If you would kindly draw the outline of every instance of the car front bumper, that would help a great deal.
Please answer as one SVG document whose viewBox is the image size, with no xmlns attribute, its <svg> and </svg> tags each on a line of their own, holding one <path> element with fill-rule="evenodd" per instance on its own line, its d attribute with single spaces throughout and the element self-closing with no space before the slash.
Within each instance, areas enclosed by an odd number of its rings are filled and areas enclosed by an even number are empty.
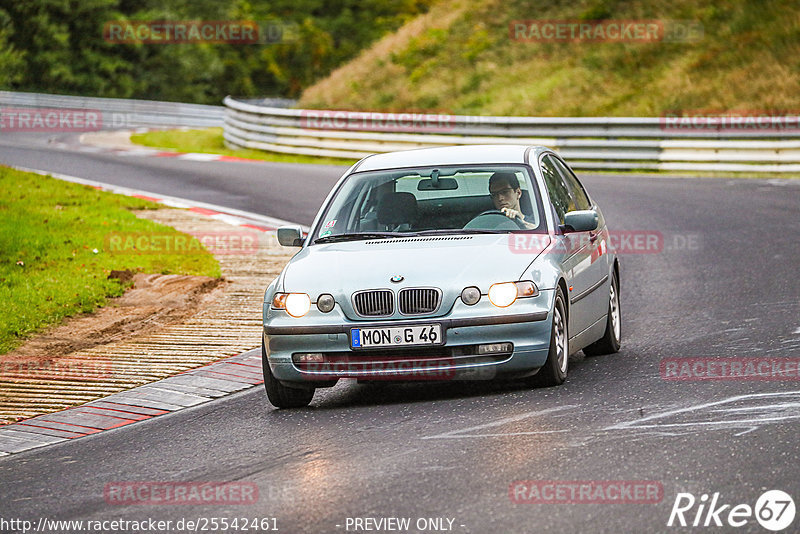
<svg viewBox="0 0 800 534">
<path fill-rule="evenodd" d="M 281 311 L 268 309 L 264 323 L 264 340 L 270 369 L 274 377 L 285 383 L 308 383 L 331 385 L 337 378 L 357 378 L 365 380 L 484 380 L 500 377 L 526 376 L 533 373 L 545 363 L 548 354 L 551 334 L 553 290 L 542 290 L 537 297 L 520 299 L 507 308 L 496 308 L 485 299 L 473 306 L 465 306 L 459 299 L 446 315 L 438 317 L 390 320 L 352 321 L 345 317 L 337 307 L 330 313 L 322 313 L 314 309 L 302 318 L 293 318 Z M 397 348 L 351 349 L 350 330 L 354 328 L 375 328 L 389 326 L 426 325 L 440 323 L 445 340 L 444 344 L 419 347 Z M 325 361 L 310 363 L 298 362 L 299 354 L 312 354 Z M 486 345 L 496 345 L 492 349 L 487 352 Z"/>
</svg>

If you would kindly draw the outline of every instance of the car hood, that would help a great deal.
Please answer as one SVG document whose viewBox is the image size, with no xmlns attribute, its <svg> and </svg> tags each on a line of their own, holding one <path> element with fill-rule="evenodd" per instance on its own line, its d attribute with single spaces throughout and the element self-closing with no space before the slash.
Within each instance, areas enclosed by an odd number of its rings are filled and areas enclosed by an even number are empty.
<svg viewBox="0 0 800 534">
<path fill-rule="evenodd" d="M 284 291 L 309 293 L 313 299 L 322 292 L 349 297 L 354 291 L 366 289 L 433 286 L 443 290 L 445 301 L 458 295 L 464 287 L 476 285 L 485 293 L 492 283 L 518 280 L 538 254 L 516 252 L 510 244 L 513 234 L 489 234 L 481 235 L 428 236 L 411 238 L 384 239 L 316 245 L 305 248 L 294 257 L 284 273 L 283 281 Z M 390 281 L 393 276 L 402 276 L 403 280 L 397 284 Z"/>
</svg>

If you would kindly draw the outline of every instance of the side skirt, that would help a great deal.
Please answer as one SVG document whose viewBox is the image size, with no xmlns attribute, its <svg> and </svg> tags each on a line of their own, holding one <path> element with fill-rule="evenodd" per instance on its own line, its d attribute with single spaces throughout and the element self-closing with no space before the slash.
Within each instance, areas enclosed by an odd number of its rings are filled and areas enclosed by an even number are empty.
<svg viewBox="0 0 800 534">
<path fill-rule="evenodd" d="M 592 343 L 603 337 L 605 331 L 608 315 L 609 314 L 605 314 L 588 328 L 570 338 L 569 342 L 570 354 L 576 353 Z"/>
</svg>

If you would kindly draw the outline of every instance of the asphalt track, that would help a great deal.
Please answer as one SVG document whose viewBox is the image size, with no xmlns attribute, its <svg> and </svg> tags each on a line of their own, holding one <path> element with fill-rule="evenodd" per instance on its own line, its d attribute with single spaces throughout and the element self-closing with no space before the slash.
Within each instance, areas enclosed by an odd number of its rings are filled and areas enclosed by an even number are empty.
<svg viewBox="0 0 800 534">
<path fill-rule="evenodd" d="M 0 520 L 170 520 L 172 532 L 180 519 L 273 518 L 280 532 L 364 532 L 376 523 L 355 523 L 354 518 L 410 518 L 410 532 L 635 532 L 666 532 L 690 530 L 666 525 L 678 493 L 718 495 L 719 504 L 754 506 L 764 490 L 783 489 L 800 505 L 800 380 L 795 379 L 706 381 L 664 380 L 659 367 L 666 358 L 800 358 L 800 180 L 703 179 L 581 175 L 614 230 L 659 232 L 663 237 L 661 250 L 622 254 L 623 349 L 616 355 L 593 358 L 573 357 L 567 382 L 560 388 L 529 389 L 518 383 L 363 385 L 344 380 L 331 390 L 319 390 L 308 410 L 274 411 L 260 386 L 201 406 L 97 435 L 0 458 Z M 309 225 L 323 197 L 345 168 L 301 165 L 194 162 L 53 149 L 41 135 L 0 137 L 0 163 L 29 167 L 213 203 Z M 258 498 L 254 504 L 153 505 L 108 503 L 103 488 L 131 481 L 180 482 L 237 482 L 258 486 Z M 657 503 L 514 503 L 508 489 L 517 480 L 556 481 L 654 481 L 664 490 Z M 752 517 L 739 529 L 726 523 L 728 509 L 719 516 L 724 526 L 697 528 L 691 532 L 768 532 Z M 418 528 L 420 518 L 446 518 L 439 530 Z M 697 504 L 684 514 L 690 524 L 698 511 Z M 800 532 L 799 517 L 784 532 Z"/>
</svg>

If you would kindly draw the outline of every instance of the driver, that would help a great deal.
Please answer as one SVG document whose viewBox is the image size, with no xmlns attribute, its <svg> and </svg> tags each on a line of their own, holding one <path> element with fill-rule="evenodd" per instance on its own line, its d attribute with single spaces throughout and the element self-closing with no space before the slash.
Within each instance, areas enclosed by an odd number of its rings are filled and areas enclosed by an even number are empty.
<svg viewBox="0 0 800 534">
<path fill-rule="evenodd" d="M 515 173 L 509 172 L 494 172 L 489 180 L 489 191 L 493 202 L 496 209 L 500 211 L 509 218 L 517 220 L 528 229 L 534 229 L 537 225 L 527 220 L 520 207 L 520 200 L 522 193 L 519 182 Z"/>
</svg>

